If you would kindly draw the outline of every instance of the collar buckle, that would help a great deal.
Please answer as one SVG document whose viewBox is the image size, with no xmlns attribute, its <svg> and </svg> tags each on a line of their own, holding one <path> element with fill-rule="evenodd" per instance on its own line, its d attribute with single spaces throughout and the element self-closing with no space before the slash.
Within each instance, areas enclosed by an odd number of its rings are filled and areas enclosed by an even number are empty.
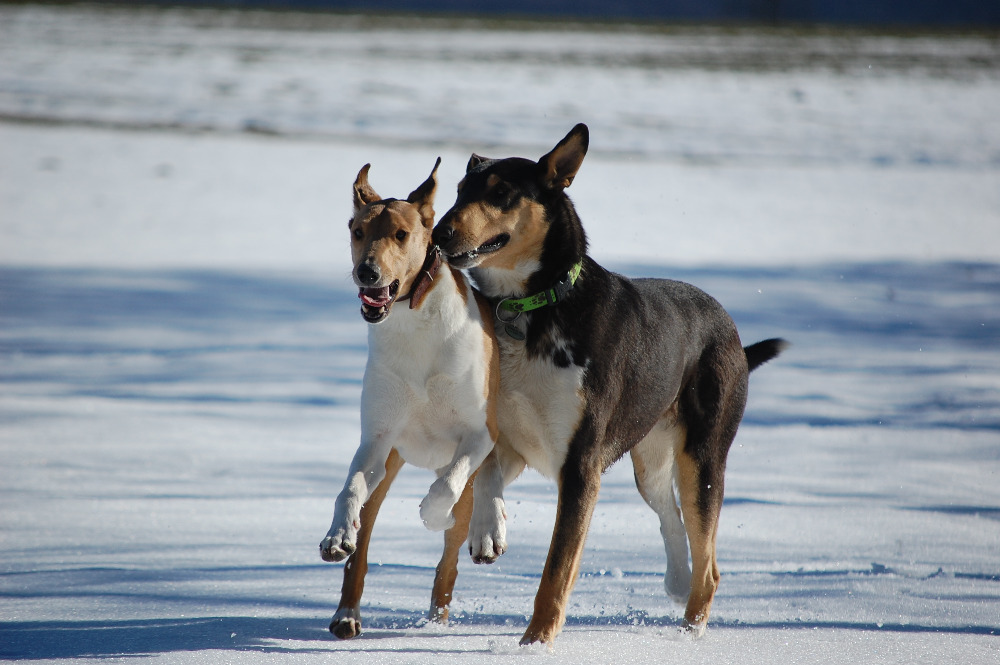
<svg viewBox="0 0 1000 665">
<path fill-rule="evenodd" d="M 512 302 L 512 298 L 508 297 L 504 297 L 498 302 L 495 308 L 495 315 L 498 321 L 507 324 L 512 323 L 518 319 L 523 314 L 524 310 L 513 304 L 507 304 Z M 505 318 L 501 312 L 508 312 L 513 313 L 513 316 L 509 318 Z"/>
<path fill-rule="evenodd" d="M 550 288 L 530 296 L 519 298 L 506 297 L 497 302 L 495 309 L 495 316 L 505 332 L 511 337 L 520 341 L 525 340 L 525 333 L 517 326 L 513 325 L 520 317 L 524 313 L 548 306 L 555 305 L 567 297 L 572 290 L 582 270 L 582 261 L 575 264 L 563 277 Z"/>
</svg>

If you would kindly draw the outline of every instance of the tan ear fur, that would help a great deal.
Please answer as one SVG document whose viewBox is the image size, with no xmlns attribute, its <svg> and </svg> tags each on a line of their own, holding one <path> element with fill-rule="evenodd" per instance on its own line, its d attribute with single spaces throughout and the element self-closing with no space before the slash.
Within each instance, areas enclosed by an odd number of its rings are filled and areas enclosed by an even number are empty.
<svg viewBox="0 0 1000 665">
<path fill-rule="evenodd" d="M 353 194 L 354 212 L 357 213 L 363 206 L 373 203 L 382 199 L 368 183 L 368 174 L 371 164 L 365 164 L 359 172 L 353 187 Z"/>
<path fill-rule="evenodd" d="M 589 130 L 585 124 L 579 123 L 556 145 L 556 147 L 538 161 L 541 182 L 547 189 L 563 189 L 570 186 L 581 165 L 589 146 Z"/>
<path fill-rule="evenodd" d="M 431 173 L 425 181 L 407 197 L 407 202 L 414 204 L 417 208 L 422 220 L 423 225 L 429 229 L 433 227 L 434 223 L 434 214 L 433 203 L 436 192 L 437 181 L 436 174 L 441 161 L 441 157 L 438 157 Z"/>
</svg>

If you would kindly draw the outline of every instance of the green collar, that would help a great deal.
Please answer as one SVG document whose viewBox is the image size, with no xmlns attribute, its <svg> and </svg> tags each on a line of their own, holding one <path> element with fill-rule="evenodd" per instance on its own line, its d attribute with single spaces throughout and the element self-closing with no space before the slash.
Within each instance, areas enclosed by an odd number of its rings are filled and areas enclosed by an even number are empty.
<svg viewBox="0 0 1000 665">
<path fill-rule="evenodd" d="M 519 318 L 522 313 L 532 311 L 549 305 L 553 305 L 565 299 L 574 286 L 582 270 L 582 261 L 575 264 L 566 274 L 563 279 L 550 288 L 530 296 L 518 299 L 510 298 L 502 298 L 496 306 L 495 313 L 498 320 L 504 324 L 508 334 L 517 339 L 523 339 L 523 334 L 514 334 L 515 328 L 509 324 Z M 501 311 L 512 313 L 514 316 L 502 315 Z"/>
</svg>

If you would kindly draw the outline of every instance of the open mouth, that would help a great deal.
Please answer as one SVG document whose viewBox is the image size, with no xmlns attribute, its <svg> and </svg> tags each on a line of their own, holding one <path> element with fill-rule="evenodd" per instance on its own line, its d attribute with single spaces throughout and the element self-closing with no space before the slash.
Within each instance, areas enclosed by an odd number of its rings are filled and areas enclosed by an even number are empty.
<svg viewBox="0 0 1000 665">
<path fill-rule="evenodd" d="M 489 240 L 473 250 L 460 254 L 448 255 L 448 262 L 459 268 L 470 266 L 476 263 L 480 256 L 498 251 L 504 247 L 510 240 L 510 235 L 506 233 L 502 233 Z"/>
<path fill-rule="evenodd" d="M 358 292 L 362 303 L 361 310 L 362 316 L 367 323 L 379 323 L 387 317 L 391 306 L 398 294 L 399 280 L 395 280 L 390 285 L 383 287 L 361 287 Z"/>
</svg>

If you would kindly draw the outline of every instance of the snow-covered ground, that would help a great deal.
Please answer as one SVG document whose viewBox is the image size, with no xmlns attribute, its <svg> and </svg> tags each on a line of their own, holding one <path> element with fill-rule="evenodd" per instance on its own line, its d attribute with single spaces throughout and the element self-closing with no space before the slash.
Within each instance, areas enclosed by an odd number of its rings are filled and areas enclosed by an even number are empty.
<svg viewBox="0 0 1000 665">
<path fill-rule="evenodd" d="M 0 657 L 17 660 L 145 659 L 160 662 L 386 662 L 1000 663 L 1000 119 L 1000 44 L 988 35 L 898 36 L 855 33 L 499 24 L 264 13 L 1 6 L 0 22 Z M 591 125 L 592 150 L 571 190 L 599 261 L 628 274 L 678 277 L 704 287 L 731 310 L 747 342 L 780 334 L 795 347 L 753 375 L 747 416 L 731 455 L 719 543 L 722 583 L 707 636 L 692 641 L 674 629 L 681 613 L 662 590 L 664 558 L 655 517 L 636 494 L 627 460 L 607 473 L 565 629 L 553 650 L 518 647 L 544 560 L 554 515 L 555 487 L 530 471 L 507 491 L 511 550 L 492 568 L 463 559 L 449 628 L 423 622 L 441 538 L 420 526 L 416 505 L 431 480 L 429 472 L 405 469 L 386 503 L 373 542 L 361 639 L 339 643 L 325 630 L 338 598 L 341 567 L 320 562 L 317 551 L 358 437 L 358 404 L 366 347 L 345 241 L 351 181 L 364 162 L 382 195 L 407 194 L 443 156 L 438 211 L 446 210 L 470 152 L 538 157 L 581 120 Z"/>
</svg>

